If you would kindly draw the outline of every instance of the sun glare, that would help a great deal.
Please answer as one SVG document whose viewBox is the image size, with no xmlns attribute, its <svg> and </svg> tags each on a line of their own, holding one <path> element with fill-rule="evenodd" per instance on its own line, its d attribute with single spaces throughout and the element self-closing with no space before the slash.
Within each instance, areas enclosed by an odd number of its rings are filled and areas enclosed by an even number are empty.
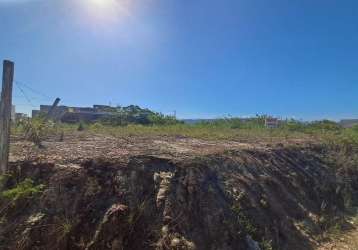
<svg viewBox="0 0 358 250">
<path fill-rule="evenodd" d="M 116 4 L 116 1 L 114 0 L 89 0 L 91 3 L 92 4 L 96 6 L 97 7 L 101 8 L 105 8 L 110 7 Z"/>
<path fill-rule="evenodd" d="M 117 21 L 129 15 L 130 4 L 131 5 L 129 0 L 84 0 L 83 2 L 85 5 L 91 18 L 94 21 L 98 23 L 99 22 L 103 22 L 107 23 L 113 21 Z"/>
</svg>

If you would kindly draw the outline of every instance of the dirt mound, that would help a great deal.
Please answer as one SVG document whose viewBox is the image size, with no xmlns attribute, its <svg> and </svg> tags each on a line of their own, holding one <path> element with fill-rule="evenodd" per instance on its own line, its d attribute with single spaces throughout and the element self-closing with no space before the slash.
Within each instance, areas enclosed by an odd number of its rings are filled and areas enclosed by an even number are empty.
<svg viewBox="0 0 358 250">
<path fill-rule="evenodd" d="M 33 162 L 15 164 L 13 177 L 9 178 L 5 184 L 5 189 L 10 190 L 27 177 L 35 181 L 34 185 L 44 185 L 42 191 L 27 197 L 18 197 L 14 200 L 2 198 L 0 202 L 0 249 L 189 249 L 228 249 L 312 249 L 313 239 L 332 219 L 338 217 L 343 213 L 346 197 L 344 181 L 326 160 L 320 149 L 282 147 L 269 150 L 247 149 L 227 151 L 223 153 L 178 160 L 173 160 L 150 156 L 134 156 L 122 162 L 107 162 L 103 160 L 94 160 L 76 165 L 37 164 Z"/>
</svg>

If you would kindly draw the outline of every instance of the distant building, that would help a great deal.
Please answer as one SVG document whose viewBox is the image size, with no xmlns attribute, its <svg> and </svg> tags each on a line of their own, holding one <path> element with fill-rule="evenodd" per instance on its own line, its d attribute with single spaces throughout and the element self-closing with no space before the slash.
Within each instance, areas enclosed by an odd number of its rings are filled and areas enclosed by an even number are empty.
<svg viewBox="0 0 358 250">
<path fill-rule="evenodd" d="M 117 108 L 106 105 L 93 105 L 93 109 L 97 112 L 114 112 L 117 110 L 115 109 Z"/>
<path fill-rule="evenodd" d="M 340 121 L 340 125 L 345 128 L 350 128 L 356 125 L 358 125 L 358 119 L 345 119 Z"/>
<path fill-rule="evenodd" d="M 185 123 L 186 124 L 192 125 L 202 123 L 209 123 L 217 121 L 219 119 L 182 119 L 181 121 Z"/>
<path fill-rule="evenodd" d="M 15 117 L 16 122 L 21 121 L 28 118 L 28 115 L 23 113 L 17 113 L 16 112 Z"/>
<path fill-rule="evenodd" d="M 115 110 L 115 108 L 109 106 L 103 105 L 95 105 L 92 107 L 77 107 L 59 106 L 54 109 L 53 114 L 54 119 L 69 123 L 76 123 L 81 121 L 88 122 L 92 122 L 111 116 Z M 49 111 L 51 109 L 51 105 L 40 105 L 40 110 L 32 110 L 32 117 L 40 116 L 41 114 L 46 115 Z"/>
<path fill-rule="evenodd" d="M 40 110 L 32 110 L 31 118 L 32 117 L 36 117 L 40 114 Z"/>
</svg>

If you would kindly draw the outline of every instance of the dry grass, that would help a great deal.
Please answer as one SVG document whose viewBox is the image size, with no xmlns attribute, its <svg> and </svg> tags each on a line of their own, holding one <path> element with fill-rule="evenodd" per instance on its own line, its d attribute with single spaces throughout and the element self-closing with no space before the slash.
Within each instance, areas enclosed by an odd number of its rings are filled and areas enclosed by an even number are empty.
<svg viewBox="0 0 358 250">
<path fill-rule="evenodd" d="M 117 137 L 123 137 L 138 136 L 143 137 L 160 136 L 185 137 L 208 140 L 224 140 L 257 141 L 274 142 L 292 139 L 299 140 L 309 140 L 320 141 L 331 144 L 337 144 L 358 145 L 358 127 L 350 129 L 344 129 L 339 127 L 336 123 L 325 121 L 305 124 L 294 121 L 288 121 L 276 129 L 266 129 L 261 118 L 253 118 L 252 121 L 244 123 L 239 119 L 224 119 L 212 122 L 190 125 L 181 123 L 177 123 L 164 125 L 157 124 L 145 125 L 132 124 L 124 126 L 117 126 L 105 125 L 101 123 L 88 124 L 80 123 L 81 130 L 85 133 L 110 135 Z M 41 120 L 33 119 L 26 125 L 22 124 L 13 127 L 13 135 L 28 134 L 28 127 L 32 128 L 30 134 L 40 135 L 44 137 L 56 134 L 60 138 L 62 134 L 66 134 L 78 131 L 79 124 L 56 124 L 52 123 L 45 126 Z"/>
</svg>

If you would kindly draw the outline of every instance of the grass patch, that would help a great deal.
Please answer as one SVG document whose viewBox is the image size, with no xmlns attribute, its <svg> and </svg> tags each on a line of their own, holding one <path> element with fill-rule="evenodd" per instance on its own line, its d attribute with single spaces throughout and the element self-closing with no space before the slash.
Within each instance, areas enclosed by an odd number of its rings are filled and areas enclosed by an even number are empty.
<svg viewBox="0 0 358 250">
<path fill-rule="evenodd" d="M 237 140 L 245 142 L 260 141 L 270 143 L 281 142 L 292 139 L 318 141 L 331 146 L 341 145 L 348 151 L 358 148 L 358 127 L 348 128 L 343 128 L 337 123 L 330 121 L 319 121 L 307 123 L 291 120 L 282 121 L 279 127 L 274 129 L 265 128 L 265 116 L 243 120 L 238 118 L 220 119 L 208 122 L 203 122 L 196 124 L 185 124 L 181 122 L 173 122 L 168 118 L 163 122 L 164 117 L 158 116 L 153 123 L 147 124 L 125 123 L 126 124 L 119 123 L 99 122 L 86 124 L 82 122 L 75 124 L 60 124 L 42 123 L 35 119 L 27 124 L 21 124 L 13 128 L 13 134 L 21 134 L 21 130 L 25 131 L 29 138 L 34 142 L 39 144 L 44 137 L 65 133 L 71 133 L 84 130 L 90 134 L 101 134 L 119 137 L 141 136 L 145 137 L 156 136 L 164 136 L 185 137 L 210 140 Z"/>
<path fill-rule="evenodd" d="M 273 250 L 272 243 L 272 242 L 273 241 L 264 239 L 259 243 L 261 244 L 259 244 L 262 250 Z"/>
<path fill-rule="evenodd" d="M 268 129 L 261 125 L 248 124 L 244 125 L 240 125 L 233 121 L 220 121 L 222 122 L 202 123 L 193 125 L 185 124 L 161 125 L 140 125 L 132 124 L 125 126 L 110 126 L 97 123 L 88 126 L 88 132 L 98 134 L 108 134 L 116 137 L 127 136 L 170 136 L 187 137 L 199 139 L 216 140 L 228 140 L 255 141 L 278 142 L 291 139 L 320 141 L 331 146 L 338 145 L 342 145 L 348 150 L 358 146 L 358 130 L 354 129 L 347 129 L 333 126 L 331 127 L 324 125 L 321 127 L 317 125 L 302 125 L 295 127 L 287 123 L 276 129 Z"/>
<path fill-rule="evenodd" d="M 245 233 L 249 235 L 253 238 L 256 239 L 257 233 L 257 229 L 256 227 L 251 220 L 244 212 L 242 208 L 241 208 L 239 204 L 235 204 L 232 208 L 233 213 L 234 212 L 237 217 L 239 225 L 244 229 Z"/>
<path fill-rule="evenodd" d="M 74 224 L 72 220 L 67 217 L 64 217 L 59 219 L 60 220 L 57 226 L 56 231 L 58 235 L 58 239 L 59 241 L 63 239 L 68 236 L 71 232 Z"/>
<path fill-rule="evenodd" d="M 6 199 L 14 201 L 21 199 L 32 198 L 36 195 L 42 192 L 44 188 L 44 185 L 40 184 L 41 185 L 35 185 L 34 181 L 32 179 L 28 178 L 23 181 L 17 184 L 15 187 L 5 191 L 1 192 L 1 197 L 5 198 Z"/>
</svg>

